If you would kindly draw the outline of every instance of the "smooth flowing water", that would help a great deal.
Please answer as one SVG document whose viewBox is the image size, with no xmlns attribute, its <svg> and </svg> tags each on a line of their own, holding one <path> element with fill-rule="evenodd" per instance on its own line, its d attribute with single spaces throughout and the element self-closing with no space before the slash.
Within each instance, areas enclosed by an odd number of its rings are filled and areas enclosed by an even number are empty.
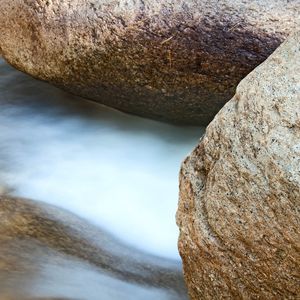
<svg viewBox="0 0 300 300">
<path fill-rule="evenodd" d="M 197 142 L 204 128 L 180 127 L 144 119 L 122 113 L 66 93 L 45 83 L 36 80 L 13 69 L 1 60 L 0 65 L 0 190 L 7 191 L 12 195 L 40 201 L 62 208 L 82 218 L 94 226 L 103 229 L 125 244 L 145 253 L 170 260 L 179 260 L 177 245 L 178 232 L 175 222 L 178 194 L 178 174 L 181 162 Z M 51 272 L 61 273 L 52 267 Z"/>
</svg>

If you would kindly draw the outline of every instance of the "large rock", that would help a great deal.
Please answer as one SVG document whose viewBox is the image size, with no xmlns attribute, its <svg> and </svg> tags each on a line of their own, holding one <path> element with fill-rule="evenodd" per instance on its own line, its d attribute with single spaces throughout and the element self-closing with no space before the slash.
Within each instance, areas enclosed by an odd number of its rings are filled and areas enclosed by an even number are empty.
<svg viewBox="0 0 300 300">
<path fill-rule="evenodd" d="M 190 156 L 183 163 L 180 176 L 180 200 L 177 220 L 180 230 L 179 249 L 183 260 L 185 276 L 191 299 L 300 299 L 300 213 L 300 33 L 297 33 L 281 46 L 267 61 L 257 68 L 238 85 L 236 94 L 224 107 L 208 127 L 206 133 Z"/>
<path fill-rule="evenodd" d="M 74 93 L 127 112 L 158 119 L 193 124 L 207 124 L 219 110 L 234 94 L 235 88 L 239 81 L 272 53 L 288 34 L 299 25 L 300 0 L 258 0 L 254 1 L 234 0 L 122 0 L 118 1 L 110 0 L 1 0 L 0 19 L 0 52 L 15 67 L 37 78 L 48 81 Z"/>
</svg>

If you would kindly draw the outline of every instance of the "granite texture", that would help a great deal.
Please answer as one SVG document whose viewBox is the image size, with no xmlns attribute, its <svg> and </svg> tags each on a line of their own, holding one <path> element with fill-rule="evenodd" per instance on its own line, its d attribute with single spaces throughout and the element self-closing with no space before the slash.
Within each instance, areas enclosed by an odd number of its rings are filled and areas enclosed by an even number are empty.
<svg viewBox="0 0 300 300">
<path fill-rule="evenodd" d="M 264 61 L 299 24 L 300 0 L 289 1 L 267 0 L 248 1 L 242 0 L 155 0 L 124 0 L 120 1 L 106 0 L 1 0 L 0 19 L 0 51 L 7 61 L 20 70 L 74 93 L 126 112 L 156 119 L 178 123 L 207 125 L 221 108 L 234 94 L 235 89 L 240 80 L 259 64 Z"/>
<path fill-rule="evenodd" d="M 300 32 L 292 36 L 263 63 L 252 72 L 239 84 L 235 95 L 224 107 L 210 124 L 199 144 L 183 163 L 180 175 L 180 200 L 177 216 L 177 223 L 180 228 L 179 249 L 183 260 L 185 277 L 191 299 L 300 299 L 300 213 Z"/>
</svg>

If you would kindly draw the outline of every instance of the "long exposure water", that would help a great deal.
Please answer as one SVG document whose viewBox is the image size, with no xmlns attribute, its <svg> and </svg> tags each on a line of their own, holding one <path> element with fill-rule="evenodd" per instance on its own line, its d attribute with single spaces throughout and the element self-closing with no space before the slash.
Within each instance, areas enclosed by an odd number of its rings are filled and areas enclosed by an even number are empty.
<svg viewBox="0 0 300 300">
<path fill-rule="evenodd" d="M 124 243 L 151 255 L 179 260 L 177 245 L 178 232 L 175 222 L 178 194 L 178 175 L 180 163 L 197 142 L 203 132 L 203 128 L 174 126 L 125 114 L 66 93 L 52 86 L 34 79 L 13 69 L 1 59 L 0 64 L 0 191 L 8 191 L 11 195 L 23 197 L 48 203 L 67 210 L 110 233 Z"/>
</svg>

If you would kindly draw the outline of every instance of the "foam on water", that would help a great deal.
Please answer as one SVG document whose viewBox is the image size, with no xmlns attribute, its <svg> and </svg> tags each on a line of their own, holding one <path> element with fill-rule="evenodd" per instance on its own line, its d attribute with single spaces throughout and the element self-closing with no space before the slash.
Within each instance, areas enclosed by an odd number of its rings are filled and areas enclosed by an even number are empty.
<svg viewBox="0 0 300 300">
<path fill-rule="evenodd" d="M 44 201 L 67 209 L 87 219 L 112 233 L 127 243 L 147 252 L 171 258 L 178 258 L 177 249 L 177 240 L 178 232 L 175 222 L 178 194 L 178 175 L 180 163 L 197 142 L 203 132 L 203 128 L 179 127 L 124 114 L 78 98 L 63 92 L 49 85 L 35 80 L 9 67 L 1 60 L 0 65 L 0 182 L 13 190 L 15 195 Z"/>
</svg>

